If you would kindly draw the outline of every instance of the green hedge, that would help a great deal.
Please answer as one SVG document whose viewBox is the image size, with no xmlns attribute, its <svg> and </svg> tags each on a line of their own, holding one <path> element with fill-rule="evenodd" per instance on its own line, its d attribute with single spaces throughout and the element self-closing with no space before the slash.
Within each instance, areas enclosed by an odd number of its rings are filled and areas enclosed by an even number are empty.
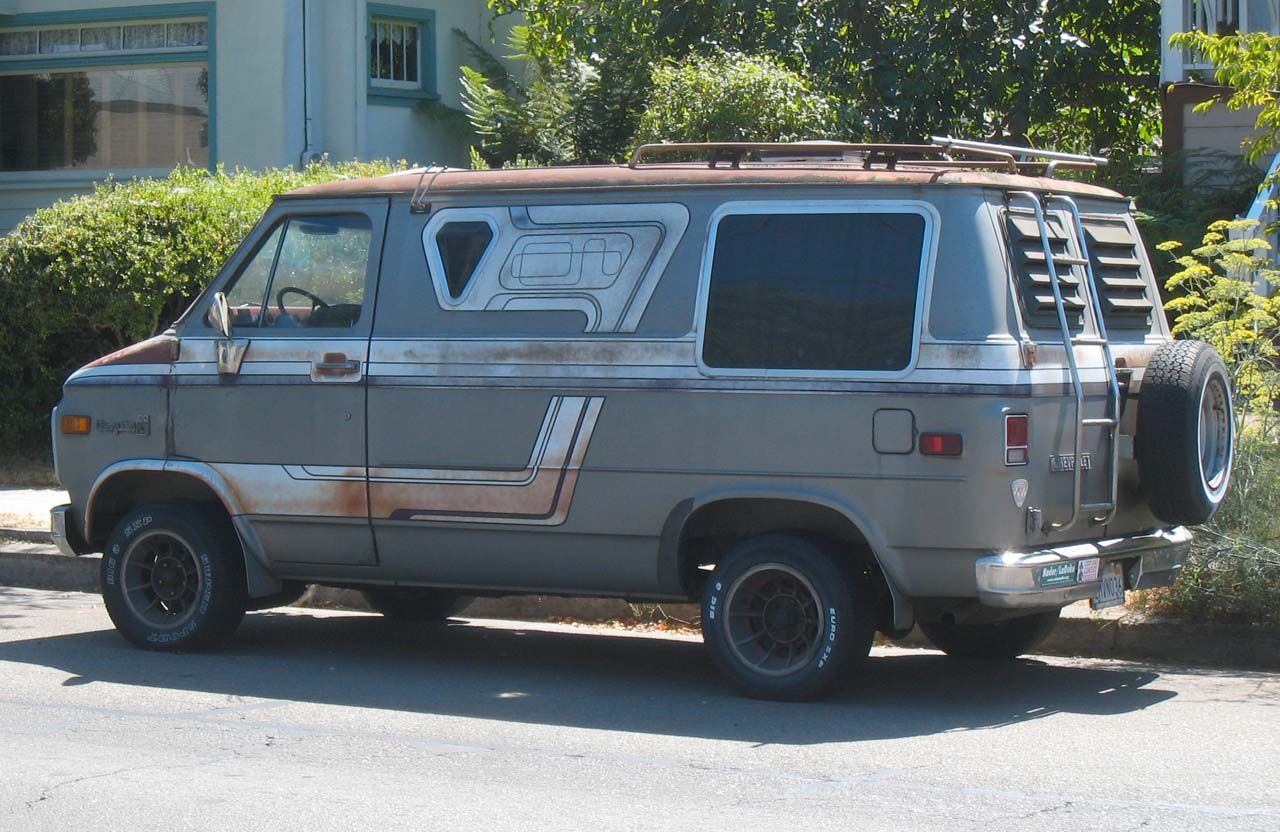
<svg viewBox="0 0 1280 832">
<path fill-rule="evenodd" d="M 68 374 L 91 359 L 156 334 L 171 323 L 215 275 L 276 194 L 311 183 L 389 173 L 390 163 L 315 164 L 302 171 L 284 169 L 251 172 L 179 168 L 165 178 L 104 182 L 91 193 L 38 211 L 0 241 L 0 354 L 8 358 L 0 364 L 0 451 L 44 448 L 49 443 L 48 415 Z"/>
</svg>

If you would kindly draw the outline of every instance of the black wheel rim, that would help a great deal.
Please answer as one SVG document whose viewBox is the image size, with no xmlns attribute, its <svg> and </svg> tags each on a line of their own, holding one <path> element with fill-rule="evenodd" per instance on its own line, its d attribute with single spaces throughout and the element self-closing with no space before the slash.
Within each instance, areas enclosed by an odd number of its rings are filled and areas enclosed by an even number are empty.
<svg viewBox="0 0 1280 832">
<path fill-rule="evenodd" d="M 750 569 L 732 585 L 726 595 L 726 631 L 730 649 L 737 660 L 753 672 L 769 676 L 783 676 L 799 671 L 811 662 L 820 647 L 823 620 L 821 601 L 811 583 L 797 571 L 783 564 L 763 564 Z"/>
<path fill-rule="evenodd" d="M 140 621 L 153 628 L 166 630 L 181 627 L 194 615 L 203 587 L 204 579 L 191 546 L 179 537 L 167 531 L 154 531 L 141 535 L 126 551 L 122 565 L 123 595 L 130 612 Z"/>
</svg>

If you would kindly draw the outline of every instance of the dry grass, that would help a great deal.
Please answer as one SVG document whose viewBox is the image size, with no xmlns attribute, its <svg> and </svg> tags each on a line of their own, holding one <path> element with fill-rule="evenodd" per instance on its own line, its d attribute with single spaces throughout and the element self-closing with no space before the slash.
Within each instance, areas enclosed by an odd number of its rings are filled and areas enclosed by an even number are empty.
<svg viewBox="0 0 1280 832">
<path fill-rule="evenodd" d="M 35 514 L 4 512 L 0 512 L 0 528 L 41 530 L 48 531 L 50 522 L 48 513 Z"/>
<path fill-rule="evenodd" d="M 21 454 L 1 454 L 0 459 L 0 486 L 38 488 L 61 488 L 55 476 L 51 460 L 41 456 Z"/>
</svg>

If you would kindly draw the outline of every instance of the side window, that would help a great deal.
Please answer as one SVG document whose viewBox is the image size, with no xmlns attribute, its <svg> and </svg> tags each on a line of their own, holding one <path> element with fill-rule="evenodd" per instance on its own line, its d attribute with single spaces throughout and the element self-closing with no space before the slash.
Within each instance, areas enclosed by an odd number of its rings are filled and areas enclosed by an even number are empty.
<svg viewBox="0 0 1280 832">
<path fill-rule="evenodd" d="M 235 325 L 278 328 L 338 328 L 354 326 L 361 317 L 372 230 L 369 218 L 362 214 L 336 214 L 291 217 L 275 229 L 241 273 L 227 294 Z"/>
<path fill-rule="evenodd" d="M 735 214 L 723 217 L 717 224 L 707 299 L 702 352 L 704 364 L 713 368 L 888 372 L 907 368 L 913 351 L 917 302 L 925 237 L 925 218 L 917 213 L 899 212 Z"/>
<path fill-rule="evenodd" d="M 236 327 L 257 326 L 260 320 L 272 268 L 275 262 L 284 225 L 278 224 L 242 271 L 232 288 L 226 293 L 232 316 L 232 325 Z"/>
<path fill-rule="evenodd" d="M 471 278 L 493 239 L 493 232 L 488 223 L 481 221 L 460 221 L 445 223 L 436 234 L 436 243 L 443 266 L 444 274 L 450 296 L 454 301 L 462 297 Z"/>
</svg>

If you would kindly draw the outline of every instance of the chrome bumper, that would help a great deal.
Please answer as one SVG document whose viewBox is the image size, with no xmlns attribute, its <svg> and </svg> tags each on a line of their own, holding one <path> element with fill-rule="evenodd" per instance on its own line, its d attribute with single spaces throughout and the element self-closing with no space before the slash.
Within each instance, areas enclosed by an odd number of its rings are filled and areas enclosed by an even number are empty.
<svg viewBox="0 0 1280 832">
<path fill-rule="evenodd" d="M 68 556 L 76 556 L 89 553 L 89 547 L 85 543 L 73 519 L 70 515 L 71 505 L 60 505 L 51 509 L 50 538 L 61 554 Z"/>
<path fill-rule="evenodd" d="M 976 562 L 977 595 L 982 604 L 997 607 L 1045 607 L 1060 606 L 1093 597 L 1101 586 L 1100 578 L 1109 563 L 1120 561 L 1124 564 L 1126 589 L 1143 589 L 1171 584 L 1189 556 L 1192 534 L 1184 526 L 1140 535 L 1027 551 L 1012 551 L 980 558 Z M 1094 580 L 1083 580 L 1092 575 Z"/>
</svg>

